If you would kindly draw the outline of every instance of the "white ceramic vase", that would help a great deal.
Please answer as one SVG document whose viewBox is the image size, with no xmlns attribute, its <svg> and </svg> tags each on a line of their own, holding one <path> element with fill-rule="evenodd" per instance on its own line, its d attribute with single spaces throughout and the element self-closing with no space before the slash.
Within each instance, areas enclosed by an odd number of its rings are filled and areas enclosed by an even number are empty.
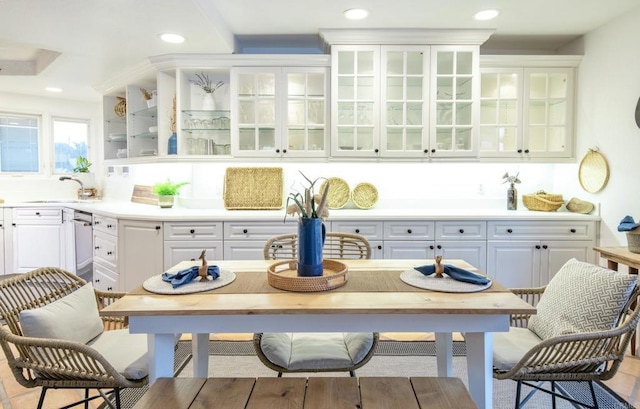
<svg viewBox="0 0 640 409">
<path fill-rule="evenodd" d="M 215 110 L 215 101 L 213 95 L 213 93 L 205 93 L 204 95 L 202 109 L 205 110 Z"/>
</svg>

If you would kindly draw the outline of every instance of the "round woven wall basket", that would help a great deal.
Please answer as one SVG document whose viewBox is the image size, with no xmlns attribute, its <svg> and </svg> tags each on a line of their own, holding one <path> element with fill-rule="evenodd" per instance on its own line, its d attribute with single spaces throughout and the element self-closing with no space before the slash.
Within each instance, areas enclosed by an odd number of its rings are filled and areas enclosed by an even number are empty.
<svg viewBox="0 0 640 409">
<path fill-rule="evenodd" d="M 340 209 L 344 207 L 348 202 L 351 194 L 350 189 L 346 181 L 338 177 L 330 177 L 322 184 L 319 191 L 323 193 L 328 182 L 328 188 L 329 188 L 327 200 L 327 205 L 329 209 Z"/>
<path fill-rule="evenodd" d="M 370 183 L 364 182 L 355 186 L 351 194 L 352 196 L 352 200 L 356 207 L 360 209 L 369 209 L 375 205 L 378 200 L 378 191 L 374 185 Z"/>
</svg>

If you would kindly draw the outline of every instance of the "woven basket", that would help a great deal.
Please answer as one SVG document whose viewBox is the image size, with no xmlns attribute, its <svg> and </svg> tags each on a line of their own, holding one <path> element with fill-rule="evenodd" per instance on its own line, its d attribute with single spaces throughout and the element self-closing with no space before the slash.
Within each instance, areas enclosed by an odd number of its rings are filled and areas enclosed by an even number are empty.
<svg viewBox="0 0 640 409">
<path fill-rule="evenodd" d="M 115 105 L 114 110 L 115 114 L 119 117 L 124 117 L 126 114 L 126 99 L 122 97 L 117 97 L 117 98 L 119 102 Z"/>
<path fill-rule="evenodd" d="M 316 292 L 334 289 L 346 284 L 348 267 L 340 261 L 328 259 L 323 259 L 323 275 L 315 277 L 301 277 L 297 276 L 297 264 L 296 260 L 286 260 L 272 264 L 267 268 L 268 278 L 268 282 L 272 287 L 287 291 L 302 292 Z"/>
<path fill-rule="evenodd" d="M 369 209 L 375 205 L 378 200 L 378 191 L 373 184 L 363 182 L 356 185 L 351 193 L 352 200 L 356 207 L 360 209 Z"/>
<path fill-rule="evenodd" d="M 537 211 L 555 211 L 559 208 L 565 203 L 561 194 L 548 194 L 543 191 L 539 191 L 534 194 L 527 195 L 523 195 L 523 203 L 527 209 Z"/>
<path fill-rule="evenodd" d="M 233 168 L 231 167 L 226 169 L 224 182 L 223 195 L 224 207 L 228 210 L 271 210 L 283 208 L 283 169 L 278 167 L 273 168 L 267 167 L 243 168 L 245 167 Z"/>
<path fill-rule="evenodd" d="M 633 253 L 637 253 L 640 254 L 640 228 L 637 228 L 632 231 L 627 233 L 628 250 Z"/>
<path fill-rule="evenodd" d="M 341 178 L 337 177 L 330 177 L 322 184 L 320 188 L 320 192 L 324 192 L 326 184 L 328 183 L 329 189 L 327 201 L 327 207 L 330 209 L 340 209 L 344 207 L 348 202 L 351 196 L 350 189 L 346 181 Z"/>
</svg>

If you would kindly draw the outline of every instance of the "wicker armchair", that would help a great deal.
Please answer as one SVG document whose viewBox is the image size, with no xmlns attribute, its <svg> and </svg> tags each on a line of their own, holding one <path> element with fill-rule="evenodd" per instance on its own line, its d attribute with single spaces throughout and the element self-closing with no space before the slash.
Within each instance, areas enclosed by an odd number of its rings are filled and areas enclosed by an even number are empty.
<svg viewBox="0 0 640 409">
<path fill-rule="evenodd" d="M 324 333 L 320 334 L 304 333 L 288 334 L 276 333 L 254 333 L 253 343 L 258 357 L 264 365 L 278 372 L 279 377 L 285 372 L 337 372 L 348 371 L 353 378 L 356 370 L 367 363 L 372 357 L 379 338 L 379 333 Z M 371 248 L 366 238 L 360 235 L 327 231 L 323 251 L 323 257 L 334 259 L 369 259 L 371 255 Z M 286 234 L 273 237 L 266 242 L 264 248 L 264 256 L 265 260 L 290 259 L 297 259 L 297 234 Z"/>
<path fill-rule="evenodd" d="M 562 335 L 543 340 L 533 347 L 509 370 L 499 370 L 494 368 L 493 376 L 497 379 L 509 379 L 517 381 L 516 408 L 522 408 L 535 392 L 540 391 L 551 394 L 553 407 L 556 407 L 556 397 L 584 406 L 594 408 L 598 407 L 592 381 L 612 379 L 619 367 L 640 319 L 640 303 L 635 302 L 640 294 L 637 286 L 627 302 L 617 320 L 615 327 L 610 330 L 603 331 Z M 557 381 L 585 381 L 589 384 L 593 406 L 575 400 L 557 392 Z M 535 307 L 544 295 L 545 287 L 535 288 L 512 289 L 510 290 Z M 511 327 L 527 328 L 531 315 L 520 315 L 511 316 Z M 521 388 L 523 384 L 534 389 L 521 401 Z M 543 382 L 550 382 L 550 390 L 542 387 Z"/>
<path fill-rule="evenodd" d="M 360 235 L 336 232 L 327 232 L 323 248 L 323 257 L 331 259 L 369 259 L 371 255 L 371 248 L 367 239 Z M 290 259 L 297 259 L 297 234 L 286 234 L 270 238 L 265 244 L 263 252 L 265 260 Z"/>
<path fill-rule="evenodd" d="M 19 321 L 21 311 L 42 307 L 73 293 L 85 285 L 85 281 L 66 271 L 58 268 L 40 268 L 33 271 L 0 281 L 0 317 L 6 322 L 0 329 L 0 343 L 12 372 L 18 383 L 27 388 L 42 387 L 38 408 L 42 408 L 47 390 L 51 388 L 85 389 L 85 399 L 68 406 L 69 407 L 98 398 L 103 398 L 109 407 L 113 407 L 108 395 L 115 395 L 116 407 L 120 407 L 120 389 L 141 387 L 147 384 L 148 376 L 138 379 L 129 379 L 121 373 L 99 352 L 91 346 L 78 342 L 56 339 L 25 337 Z M 104 292 L 94 289 L 98 309 L 104 308 L 125 294 L 121 293 Z M 105 332 L 113 330 L 124 329 L 127 325 L 126 319 L 118 317 L 101 317 Z M 98 395 L 89 396 L 89 389 L 98 389 Z M 129 336 L 128 332 L 119 331 L 125 336 Z M 111 391 L 104 392 L 100 389 L 106 389 Z M 121 335 L 117 332 L 110 335 Z"/>
</svg>

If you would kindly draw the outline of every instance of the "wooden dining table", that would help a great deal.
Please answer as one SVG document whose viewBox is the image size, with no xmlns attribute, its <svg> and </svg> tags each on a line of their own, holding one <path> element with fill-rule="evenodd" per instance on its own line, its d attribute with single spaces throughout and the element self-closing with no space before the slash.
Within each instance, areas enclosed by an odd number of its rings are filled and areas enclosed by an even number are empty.
<svg viewBox="0 0 640 409">
<path fill-rule="evenodd" d="M 210 265 L 234 272 L 237 278 L 230 284 L 214 290 L 179 295 L 151 293 L 140 287 L 100 311 L 103 316 L 129 316 L 129 332 L 148 334 L 149 360 L 149 379 L 151 383 L 160 377 L 173 377 L 175 334 L 192 333 L 194 377 L 208 377 L 208 345 L 210 333 L 295 332 L 435 332 L 436 340 L 438 376 L 452 376 L 453 332 L 463 332 L 466 343 L 469 392 L 479 408 L 492 408 L 493 390 L 492 368 L 493 352 L 493 332 L 508 332 L 511 314 L 534 314 L 536 309 L 494 280 L 489 289 L 470 293 L 451 293 L 426 290 L 406 284 L 400 278 L 400 273 L 418 265 L 433 264 L 433 260 L 339 260 L 348 266 L 346 285 L 328 291 L 312 292 L 292 292 L 274 288 L 268 284 L 267 269 L 274 261 L 255 260 L 209 261 Z M 472 271 L 478 270 L 462 260 L 443 260 L 443 262 Z M 168 271 L 176 272 L 198 263 L 185 260 Z"/>
</svg>

